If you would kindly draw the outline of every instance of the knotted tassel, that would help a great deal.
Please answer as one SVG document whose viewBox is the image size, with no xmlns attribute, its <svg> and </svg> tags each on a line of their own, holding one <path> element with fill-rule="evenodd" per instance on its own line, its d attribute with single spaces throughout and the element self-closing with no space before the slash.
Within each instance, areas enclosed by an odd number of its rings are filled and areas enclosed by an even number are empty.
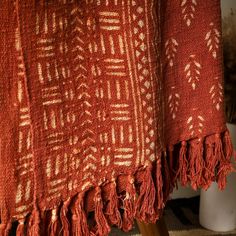
<svg viewBox="0 0 236 236">
<path fill-rule="evenodd" d="M 162 172 L 162 168 L 161 157 L 158 157 L 157 161 L 156 162 L 156 177 L 157 193 L 157 209 L 159 210 L 163 209 L 164 205 L 163 190 L 163 183 Z"/>
<path fill-rule="evenodd" d="M 34 208 L 31 214 L 29 222 L 29 233 L 28 231 L 29 236 L 40 236 L 40 213 L 38 208 L 36 204 L 35 203 Z"/>
<path fill-rule="evenodd" d="M 0 216 L 0 222 L 1 220 L 0 227 L 0 236 L 8 236 L 9 234 L 10 228 L 11 230 L 12 223 L 10 219 L 10 216 L 9 207 L 7 203 L 6 199 L 2 199 L 1 201 Z"/>
<path fill-rule="evenodd" d="M 219 159 L 218 161 L 217 155 L 215 151 L 215 136 L 208 136 L 210 137 L 206 137 L 205 142 L 205 167 L 203 173 L 204 178 L 204 182 L 203 189 L 207 190 L 212 182 L 213 181 L 215 181 L 215 172 Z"/>
<path fill-rule="evenodd" d="M 22 219 L 23 220 L 19 220 L 19 224 L 18 224 L 16 232 L 16 236 L 24 236 L 25 234 L 24 220 Z"/>
<path fill-rule="evenodd" d="M 233 154 L 233 147 L 229 132 L 228 129 L 224 134 L 223 140 L 224 144 L 224 151 L 226 159 L 226 160 L 230 161 Z"/>
<path fill-rule="evenodd" d="M 0 236 L 4 236 L 5 232 L 6 224 L 5 223 L 1 223 L 0 226 Z"/>
<path fill-rule="evenodd" d="M 109 234 L 110 230 L 110 226 L 109 226 L 107 221 L 103 212 L 103 202 L 101 194 L 101 189 L 100 187 L 96 187 L 95 192 L 94 200 L 95 206 L 95 219 L 97 226 L 97 230 L 96 235 L 105 236 Z"/>
<path fill-rule="evenodd" d="M 136 217 L 140 220 L 146 222 L 155 223 L 157 219 L 157 216 L 155 212 L 155 205 L 154 207 L 156 193 L 155 186 L 153 181 L 152 172 L 152 164 L 150 161 L 146 161 L 145 165 L 144 169 L 145 168 L 143 177 L 140 189 L 140 191 L 136 204 Z"/>
<path fill-rule="evenodd" d="M 179 169 L 178 176 L 179 174 L 180 183 L 184 186 L 186 186 L 188 182 L 188 163 L 186 155 L 187 155 L 187 144 L 184 140 L 183 142 L 182 140 L 179 154 Z"/>
<path fill-rule="evenodd" d="M 12 222 L 7 222 L 9 223 L 1 223 L 0 226 L 0 236 L 8 236 L 12 226 Z"/>
<path fill-rule="evenodd" d="M 89 228 L 87 222 L 87 217 L 84 208 L 84 197 L 85 193 L 83 192 L 84 193 L 79 193 L 75 202 L 72 219 L 72 235 L 77 236 L 89 236 Z"/>
<path fill-rule="evenodd" d="M 134 184 L 134 177 L 131 175 L 128 176 L 125 197 L 123 201 L 123 206 L 124 210 L 123 217 L 122 229 L 126 232 L 131 230 L 134 222 L 135 212 L 135 208 L 136 190 Z"/>
<path fill-rule="evenodd" d="M 225 188 L 227 180 L 227 175 L 231 172 L 233 171 L 233 167 L 230 161 L 232 153 L 232 144 L 228 135 L 227 137 L 225 132 L 224 140 L 226 146 L 227 144 L 227 147 L 225 147 L 225 153 L 224 153 L 221 139 L 219 134 L 216 135 L 216 148 L 215 152 L 218 153 L 219 157 L 219 167 L 217 175 L 217 180 L 219 189 L 222 190 Z"/>
<path fill-rule="evenodd" d="M 48 235 L 50 236 L 54 236 L 57 235 L 58 230 L 59 226 L 58 214 L 57 211 L 58 211 L 57 209 L 53 209 L 51 215 L 51 222 L 50 222 Z"/>
<path fill-rule="evenodd" d="M 233 171 L 234 170 L 232 166 L 229 162 L 223 161 L 222 161 L 220 165 L 220 168 L 219 168 L 217 180 L 219 189 L 222 190 L 224 190 L 226 186 L 227 182 L 227 175 Z"/>
<path fill-rule="evenodd" d="M 191 185 L 194 190 L 197 190 L 198 187 L 200 187 L 205 184 L 204 183 L 203 172 L 205 164 L 204 162 L 203 155 L 203 146 L 202 139 L 198 138 L 200 139 L 195 139 L 190 141 L 189 154 L 190 163 L 189 168 L 190 177 Z"/>
<path fill-rule="evenodd" d="M 63 236 L 69 236 L 69 222 L 67 218 L 68 207 L 70 203 L 71 198 L 70 200 L 70 198 L 64 202 L 62 207 L 60 211 L 60 218 L 62 226 L 62 228 Z"/>
<path fill-rule="evenodd" d="M 105 213 L 107 216 L 107 217 L 111 224 L 115 225 L 119 228 L 121 228 L 122 224 L 121 213 L 120 215 L 119 206 L 119 201 L 116 188 L 116 183 L 114 179 L 113 179 L 112 183 L 109 185 L 110 189 L 109 189 L 110 191 L 108 201 L 106 208 Z"/>
</svg>

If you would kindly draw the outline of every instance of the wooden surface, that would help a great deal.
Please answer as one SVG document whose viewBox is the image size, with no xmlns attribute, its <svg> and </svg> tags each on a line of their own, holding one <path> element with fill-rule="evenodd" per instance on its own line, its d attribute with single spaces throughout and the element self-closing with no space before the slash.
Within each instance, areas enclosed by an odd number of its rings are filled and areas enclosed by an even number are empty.
<svg viewBox="0 0 236 236">
<path fill-rule="evenodd" d="M 169 234 L 165 223 L 164 218 L 162 218 L 155 224 L 145 224 L 141 222 L 137 221 L 138 226 L 141 234 L 143 236 L 169 236 Z"/>
</svg>

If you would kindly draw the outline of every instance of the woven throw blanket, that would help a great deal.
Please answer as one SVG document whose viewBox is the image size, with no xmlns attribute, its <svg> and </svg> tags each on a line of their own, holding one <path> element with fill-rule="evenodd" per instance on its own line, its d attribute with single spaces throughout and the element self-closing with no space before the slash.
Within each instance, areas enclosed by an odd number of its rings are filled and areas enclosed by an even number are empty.
<svg viewBox="0 0 236 236">
<path fill-rule="evenodd" d="M 217 181 L 221 190 L 226 185 L 226 176 L 232 169 L 230 159 L 232 148 L 229 134 L 226 128 L 223 107 L 220 1 L 215 0 L 13 0 L 0 0 L 0 7 L 0 157 L 0 236 L 8 235 L 14 221 L 18 222 L 17 235 L 77 235 L 107 235 L 112 224 L 126 231 L 131 230 L 135 218 L 147 222 L 155 222 L 160 216 L 170 193 L 178 180 L 184 185 L 190 184 L 195 189 L 208 187 L 212 181 Z"/>
</svg>

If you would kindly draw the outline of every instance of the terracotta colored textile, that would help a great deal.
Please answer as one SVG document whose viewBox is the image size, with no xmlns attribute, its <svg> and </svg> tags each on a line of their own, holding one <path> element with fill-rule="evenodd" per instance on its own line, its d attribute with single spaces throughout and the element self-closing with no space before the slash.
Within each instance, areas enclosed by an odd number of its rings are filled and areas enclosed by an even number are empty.
<svg viewBox="0 0 236 236">
<path fill-rule="evenodd" d="M 0 235 L 8 235 L 13 221 L 18 221 L 17 235 L 94 235 L 108 235 L 111 225 L 116 225 L 126 231 L 131 229 L 135 218 L 148 222 L 154 222 L 160 217 L 166 201 L 178 178 L 184 186 L 189 182 L 194 189 L 199 187 L 207 188 L 212 181 L 218 181 L 220 189 L 224 187 L 226 174 L 232 170 L 230 159 L 232 148 L 223 113 L 222 70 L 222 62 L 220 16 L 220 2 L 216 0 L 83 0 L 79 1 L 73 0 L 1 0 L 0 5 L 0 75 L 0 131 L 0 208 L 1 216 Z"/>
</svg>

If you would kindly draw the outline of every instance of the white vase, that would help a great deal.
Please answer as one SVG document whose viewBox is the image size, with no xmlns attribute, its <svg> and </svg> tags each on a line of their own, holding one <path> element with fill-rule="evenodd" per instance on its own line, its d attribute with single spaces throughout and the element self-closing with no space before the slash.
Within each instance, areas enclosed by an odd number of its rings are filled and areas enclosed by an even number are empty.
<svg viewBox="0 0 236 236">
<path fill-rule="evenodd" d="M 225 191 L 220 191 L 216 183 L 213 183 L 210 188 L 206 191 L 201 189 L 200 202 L 200 209 L 199 216 L 200 224 L 204 227 L 210 230 L 221 232 L 225 232 L 230 231 L 236 229 L 236 173 L 232 173 L 227 179 L 227 185 Z M 229 129 L 233 143 L 234 149 L 236 149 L 236 125 L 227 124 Z"/>
</svg>

